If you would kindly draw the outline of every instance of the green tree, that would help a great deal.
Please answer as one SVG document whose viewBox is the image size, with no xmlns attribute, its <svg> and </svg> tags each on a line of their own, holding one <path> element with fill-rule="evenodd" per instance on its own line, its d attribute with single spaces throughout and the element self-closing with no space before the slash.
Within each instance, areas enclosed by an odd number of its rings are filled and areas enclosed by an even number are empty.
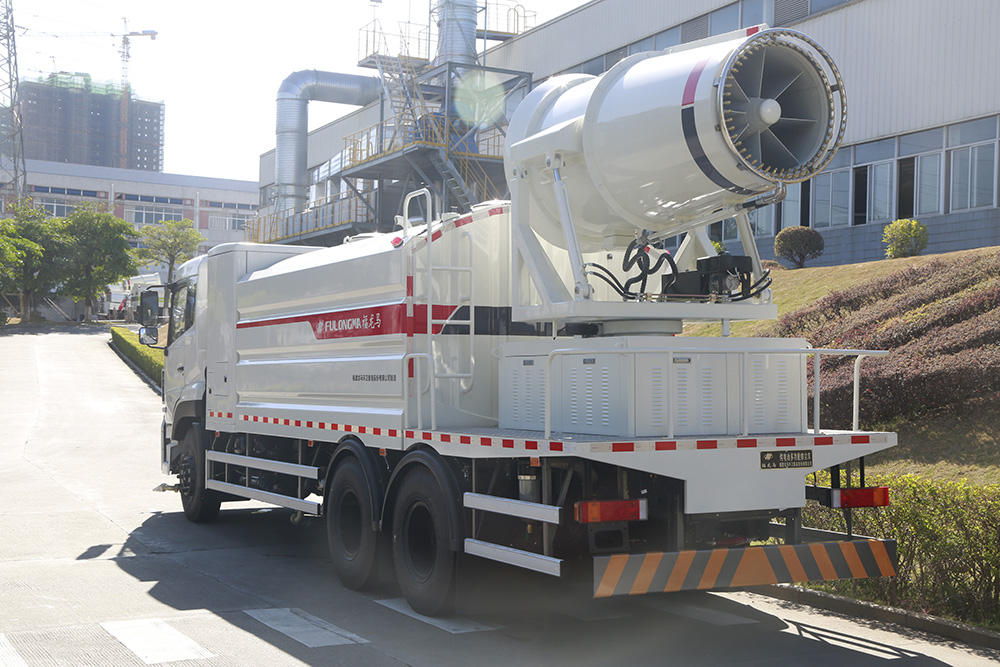
<svg viewBox="0 0 1000 667">
<path fill-rule="evenodd" d="M 128 239 L 135 236 L 134 227 L 110 213 L 91 206 L 84 206 L 75 209 L 62 223 L 62 229 L 66 242 L 64 257 L 64 275 L 61 293 L 85 304 L 85 319 L 90 320 L 96 301 L 96 296 L 106 291 L 108 286 L 134 274 L 136 266 Z"/>
<path fill-rule="evenodd" d="M 52 218 L 43 210 L 34 207 L 30 199 L 24 199 L 13 206 L 13 216 L 0 223 L 0 270 L 0 290 L 19 293 L 19 314 L 23 322 L 29 319 L 36 295 L 47 293 L 56 287 L 62 278 L 60 257 L 64 251 L 59 219 Z"/>
<path fill-rule="evenodd" d="M 795 226 L 781 230 L 775 237 L 774 250 L 776 256 L 789 261 L 797 268 L 803 268 L 806 261 L 821 256 L 825 247 L 825 243 L 821 233 L 809 227 Z"/>
<path fill-rule="evenodd" d="M 884 228 L 882 242 L 887 244 L 886 258 L 899 258 L 917 256 L 926 248 L 929 238 L 927 228 L 916 220 L 908 219 L 900 219 L 892 222 Z"/>
<path fill-rule="evenodd" d="M 195 229 L 193 221 L 186 219 L 178 221 L 165 219 L 162 223 L 144 226 L 140 234 L 140 248 L 135 251 L 136 261 L 143 263 L 167 265 L 167 283 L 171 283 L 175 267 L 193 257 L 197 252 L 199 244 L 205 241 L 205 237 Z"/>
</svg>

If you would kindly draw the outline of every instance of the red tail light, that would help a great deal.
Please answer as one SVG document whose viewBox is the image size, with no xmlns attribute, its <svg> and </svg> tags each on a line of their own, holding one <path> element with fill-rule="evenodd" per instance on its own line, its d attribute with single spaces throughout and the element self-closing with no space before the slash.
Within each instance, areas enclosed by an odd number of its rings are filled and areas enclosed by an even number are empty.
<svg viewBox="0 0 1000 667">
<path fill-rule="evenodd" d="M 576 520 L 581 523 L 594 523 L 644 520 L 648 519 L 648 504 L 646 499 L 637 499 L 635 500 L 598 501 L 577 502 L 574 507 Z"/>
<path fill-rule="evenodd" d="M 889 506 L 889 487 L 869 487 L 867 488 L 854 488 L 832 489 L 831 506 L 835 508 L 876 507 Z"/>
</svg>

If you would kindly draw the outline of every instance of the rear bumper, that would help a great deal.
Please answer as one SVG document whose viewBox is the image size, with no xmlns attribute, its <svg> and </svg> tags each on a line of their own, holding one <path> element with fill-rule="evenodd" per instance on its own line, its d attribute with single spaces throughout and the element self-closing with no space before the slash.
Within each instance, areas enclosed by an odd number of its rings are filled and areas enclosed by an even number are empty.
<svg viewBox="0 0 1000 667">
<path fill-rule="evenodd" d="M 793 583 L 820 580 L 860 579 L 896 575 L 897 560 L 895 540 L 859 540 L 760 546 L 665 553 L 621 554 L 594 557 L 594 597 L 604 597 L 690 590 L 714 590 L 780 583 Z"/>
</svg>

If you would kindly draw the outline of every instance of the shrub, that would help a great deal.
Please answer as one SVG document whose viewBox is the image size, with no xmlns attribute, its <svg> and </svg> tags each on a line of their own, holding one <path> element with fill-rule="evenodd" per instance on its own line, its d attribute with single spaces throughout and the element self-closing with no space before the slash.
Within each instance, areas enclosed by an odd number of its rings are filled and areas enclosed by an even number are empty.
<svg viewBox="0 0 1000 667">
<path fill-rule="evenodd" d="M 891 259 L 917 256 L 925 249 L 928 243 L 928 231 L 924 225 L 915 220 L 909 219 L 900 219 L 892 222 L 884 228 L 882 242 L 887 244 L 886 257 Z"/>
<path fill-rule="evenodd" d="M 164 363 L 163 349 L 150 348 L 140 343 L 137 334 L 125 328 L 113 326 L 110 330 L 113 344 L 121 353 L 137 365 L 159 386 L 161 382 Z"/>
<path fill-rule="evenodd" d="M 781 264 L 774 260 L 763 260 L 761 263 L 763 269 L 773 271 L 779 270 L 783 270 L 786 268 Z"/>
<path fill-rule="evenodd" d="M 806 261 L 821 256 L 824 250 L 825 243 L 821 234 L 814 229 L 807 227 L 797 226 L 787 228 L 778 233 L 775 239 L 774 251 L 776 256 L 788 260 L 797 268 L 803 268 Z"/>
<path fill-rule="evenodd" d="M 816 303 L 780 319 L 773 333 L 786 337 L 804 337 L 816 348 L 890 349 L 890 356 L 865 361 L 861 368 L 861 425 L 875 428 L 903 417 L 950 409 L 968 401 L 1000 393 L 1000 253 L 988 252 L 965 256 L 948 262 L 936 260 L 918 268 L 909 268 L 845 291 L 831 293 Z M 850 427 L 853 401 L 853 359 L 849 357 L 825 357 L 822 366 L 822 424 L 829 428 Z"/>
<path fill-rule="evenodd" d="M 866 479 L 866 486 L 889 486 L 890 506 L 882 508 L 855 509 L 852 514 L 854 533 L 882 539 L 897 539 L 898 573 L 895 578 L 832 582 L 824 588 L 885 604 L 995 627 L 1000 623 L 1000 524 L 995 520 L 1000 511 L 1000 485 L 976 486 L 964 482 L 937 481 L 911 475 L 896 478 L 870 475 Z M 809 503 L 803 511 L 803 524 L 811 527 L 842 531 L 846 528 L 843 512 Z"/>
</svg>

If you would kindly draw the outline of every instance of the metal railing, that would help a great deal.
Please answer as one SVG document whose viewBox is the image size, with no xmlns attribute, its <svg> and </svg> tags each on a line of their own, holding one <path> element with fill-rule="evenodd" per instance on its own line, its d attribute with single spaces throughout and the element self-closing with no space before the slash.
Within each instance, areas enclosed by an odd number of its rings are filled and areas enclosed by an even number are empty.
<svg viewBox="0 0 1000 667">
<path fill-rule="evenodd" d="M 295 208 L 259 216 L 246 224 L 244 229 L 246 241 L 262 243 L 271 243 L 332 229 L 350 224 L 372 222 L 374 217 L 364 200 L 355 193 L 339 194 L 311 202 Z M 370 190 L 366 189 L 361 194 L 370 194 Z"/>
<path fill-rule="evenodd" d="M 859 402 L 860 364 L 863 358 L 888 355 L 889 351 L 876 351 L 841 349 L 771 349 L 721 350 L 717 348 L 680 348 L 669 350 L 658 348 L 597 348 L 585 349 L 564 348 L 551 351 L 546 359 L 544 408 L 545 412 L 545 438 L 551 438 L 551 421 L 552 365 L 556 357 L 596 354 L 616 354 L 627 355 L 652 354 L 667 355 L 667 373 L 666 384 L 667 388 L 673 387 L 674 371 L 674 355 L 705 354 L 741 355 L 740 409 L 742 437 L 749 435 L 750 402 L 752 394 L 748 369 L 749 356 L 754 355 L 787 355 L 814 356 L 813 393 L 813 434 L 819 434 L 820 428 L 821 356 L 855 356 L 853 388 L 853 430 L 857 431 L 859 427 Z M 669 401 L 667 437 L 673 438 L 675 433 L 676 411 L 675 401 Z M 803 386 L 801 399 L 803 416 L 805 413 L 808 386 Z"/>
</svg>

